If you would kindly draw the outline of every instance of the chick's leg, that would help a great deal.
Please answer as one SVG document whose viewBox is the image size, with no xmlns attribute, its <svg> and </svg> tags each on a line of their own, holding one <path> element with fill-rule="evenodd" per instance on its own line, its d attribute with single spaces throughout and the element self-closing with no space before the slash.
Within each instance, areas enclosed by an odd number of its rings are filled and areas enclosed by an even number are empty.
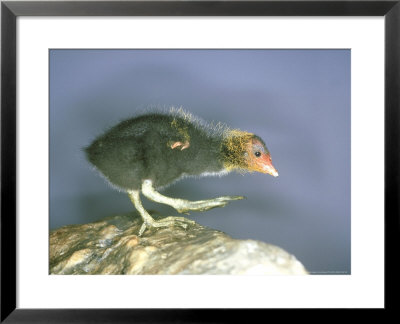
<svg viewBox="0 0 400 324">
<path fill-rule="evenodd" d="M 156 191 L 153 186 L 151 180 L 144 180 L 142 184 L 142 192 L 147 198 L 156 202 L 166 204 L 176 209 L 179 213 L 184 213 L 190 210 L 197 211 L 203 211 L 211 209 L 217 207 L 224 207 L 229 201 L 234 200 L 239 200 L 245 198 L 242 196 L 225 196 L 212 199 L 195 201 L 191 201 L 182 199 L 171 198 L 163 195 Z"/>
<path fill-rule="evenodd" d="M 140 200 L 139 191 L 128 191 L 128 194 L 132 202 L 144 221 L 139 231 L 139 236 L 141 236 L 147 227 L 164 227 L 176 225 L 179 225 L 186 228 L 188 223 L 192 224 L 195 222 L 183 217 L 167 217 L 163 219 L 158 221 L 154 220 L 148 212 L 144 208 Z"/>
</svg>

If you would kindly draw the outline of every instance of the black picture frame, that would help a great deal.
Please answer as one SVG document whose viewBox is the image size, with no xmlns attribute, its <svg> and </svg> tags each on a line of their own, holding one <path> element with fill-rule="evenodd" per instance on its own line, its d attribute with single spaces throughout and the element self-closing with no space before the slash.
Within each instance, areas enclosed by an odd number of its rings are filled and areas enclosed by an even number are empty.
<svg viewBox="0 0 400 324">
<path fill-rule="evenodd" d="M 16 309 L 17 291 L 16 293 L 16 188 L 16 134 L 16 48 L 17 40 L 16 19 L 20 16 L 384 16 L 385 20 L 385 310 L 395 309 L 394 290 L 398 285 L 398 275 L 393 264 L 397 252 L 399 232 L 399 165 L 400 159 L 399 132 L 400 114 L 400 0 L 390 1 L 284 1 L 263 0 L 259 1 L 78 1 L 2 1 L 1 6 L 1 322 L 10 323 L 83 323 L 172 322 L 176 323 L 221 322 L 235 322 L 239 320 L 238 311 L 249 318 L 262 315 L 266 310 L 230 310 L 224 309 L 200 310 L 122 309 Z"/>
</svg>

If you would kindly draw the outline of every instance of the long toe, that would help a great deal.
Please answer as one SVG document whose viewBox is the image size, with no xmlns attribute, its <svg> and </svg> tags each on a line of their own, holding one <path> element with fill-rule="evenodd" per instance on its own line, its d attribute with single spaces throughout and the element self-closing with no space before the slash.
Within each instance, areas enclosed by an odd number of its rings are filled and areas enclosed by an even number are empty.
<svg viewBox="0 0 400 324">
<path fill-rule="evenodd" d="M 247 198 L 243 196 L 221 196 L 223 197 L 214 198 L 222 201 L 238 200 L 241 200 Z"/>
<path fill-rule="evenodd" d="M 242 196 L 223 196 L 213 199 L 197 201 L 186 201 L 183 203 L 181 202 L 178 208 L 176 208 L 178 212 L 183 213 L 185 213 L 189 211 L 204 211 L 209 210 L 213 208 L 222 207 L 226 206 L 229 201 L 234 200 L 238 200 L 246 198 Z"/>
<path fill-rule="evenodd" d="M 158 227 L 163 227 L 180 226 L 186 229 L 189 225 L 195 224 L 196 223 L 192 220 L 188 219 L 184 217 L 174 216 L 171 216 L 146 224 L 145 223 L 143 224 L 141 229 L 140 230 L 140 235 L 143 233 L 146 228 L 151 227 L 160 228 Z"/>
<path fill-rule="evenodd" d="M 196 222 L 194 221 L 184 217 L 174 216 L 170 216 L 157 221 L 156 222 L 155 227 L 160 227 L 176 225 L 182 226 L 186 228 L 188 224 L 193 224 Z"/>
</svg>

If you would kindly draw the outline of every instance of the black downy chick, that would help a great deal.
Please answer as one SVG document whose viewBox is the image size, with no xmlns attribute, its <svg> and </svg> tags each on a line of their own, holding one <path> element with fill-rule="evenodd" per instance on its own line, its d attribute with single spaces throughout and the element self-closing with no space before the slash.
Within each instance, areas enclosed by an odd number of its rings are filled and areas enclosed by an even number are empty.
<svg viewBox="0 0 400 324">
<path fill-rule="evenodd" d="M 156 222 L 142 206 L 139 195 L 140 190 L 150 200 L 171 206 L 181 213 L 191 210 L 202 211 L 217 207 L 223 207 L 231 200 L 244 199 L 240 196 L 225 196 L 207 200 L 195 201 L 171 198 L 160 194 L 157 190 L 187 176 L 207 176 L 224 175 L 234 170 L 241 171 L 268 173 L 276 177 L 278 173 L 272 164 L 270 154 L 265 144 L 260 137 L 248 132 L 232 129 L 220 123 L 216 124 L 208 124 L 181 109 L 169 111 L 171 113 L 150 113 L 123 121 L 93 141 L 91 145 L 85 149 L 88 159 L 104 176 L 114 186 L 127 192 L 132 202 L 142 217 L 144 222 L 140 230 L 139 235 L 143 233 L 147 227 L 161 227 L 177 224 L 184 227 L 194 222 L 183 217 L 167 217 Z"/>
</svg>

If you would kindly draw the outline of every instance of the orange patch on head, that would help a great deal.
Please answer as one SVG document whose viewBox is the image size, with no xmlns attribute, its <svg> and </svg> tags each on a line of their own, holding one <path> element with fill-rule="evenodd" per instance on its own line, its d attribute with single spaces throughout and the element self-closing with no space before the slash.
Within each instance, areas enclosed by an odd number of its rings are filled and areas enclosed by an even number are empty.
<svg viewBox="0 0 400 324">
<path fill-rule="evenodd" d="M 251 133 L 244 132 L 237 130 L 233 130 L 229 132 L 226 140 L 223 144 L 223 159 L 224 167 L 229 170 L 236 169 L 245 171 L 267 173 L 278 177 L 278 173 L 272 164 L 270 153 L 261 139 L 257 136 Z"/>
<path fill-rule="evenodd" d="M 261 141 L 256 138 L 252 138 L 252 140 L 248 143 L 246 153 L 247 151 L 247 156 L 248 170 L 258 172 L 269 174 L 275 177 L 278 176 L 278 172 L 272 164 L 272 161 L 269 153 L 265 146 Z"/>
</svg>

